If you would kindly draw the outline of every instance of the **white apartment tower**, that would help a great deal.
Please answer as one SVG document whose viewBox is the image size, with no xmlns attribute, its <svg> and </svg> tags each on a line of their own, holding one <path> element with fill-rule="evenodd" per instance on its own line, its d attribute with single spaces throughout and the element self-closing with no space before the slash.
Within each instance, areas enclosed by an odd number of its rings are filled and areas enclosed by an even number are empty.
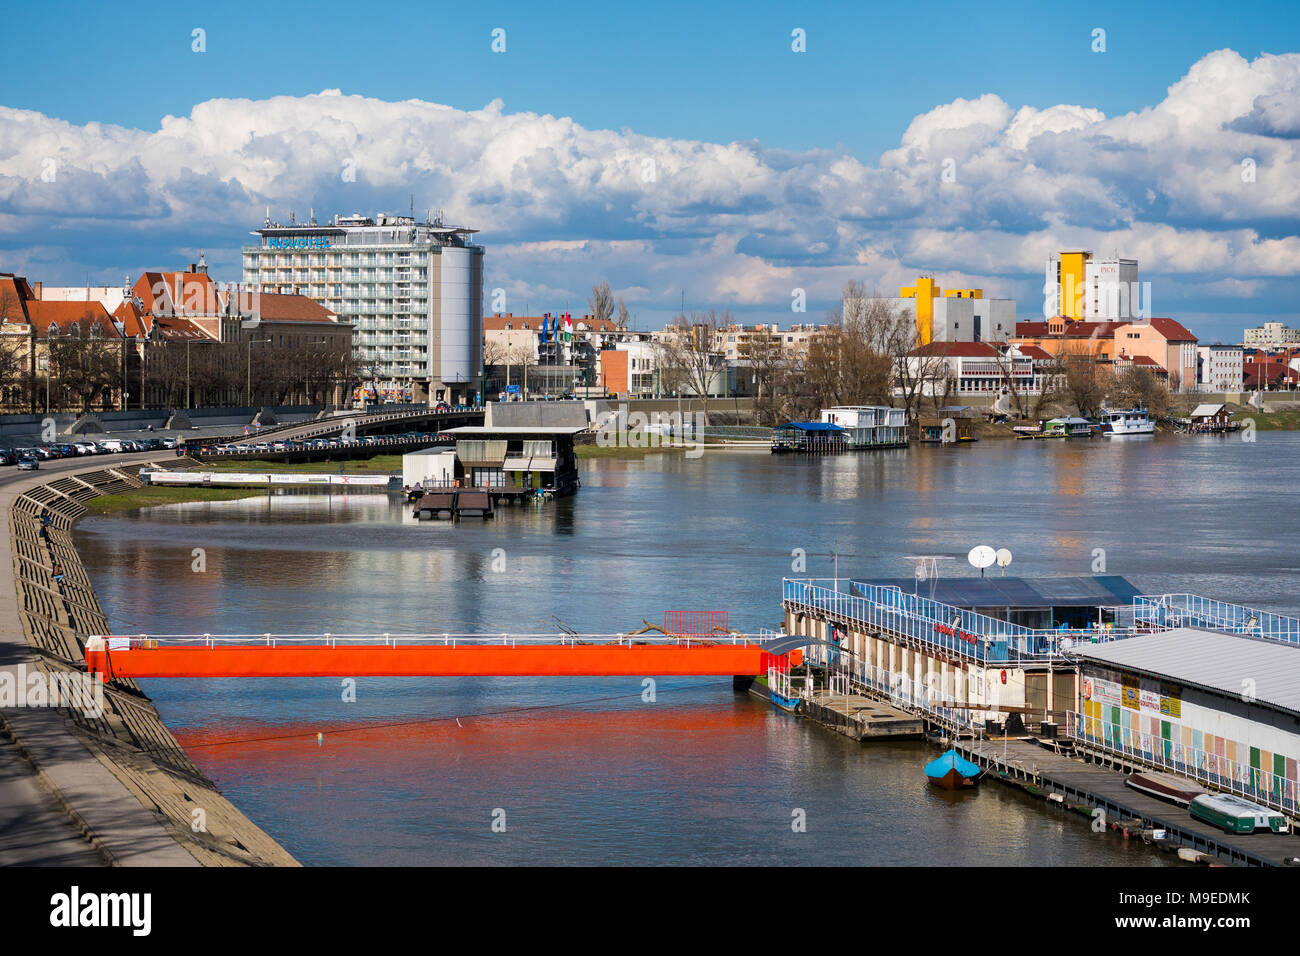
<svg viewBox="0 0 1300 956">
<path fill-rule="evenodd" d="M 259 244 L 243 247 L 242 281 L 252 291 L 304 294 L 353 324 L 355 349 L 360 357 L 372 364 L 376 384 L 408 389 L 414 402 L 462 404 L 473 400 L 482 388 L 482 283 L 483 247 L 469 241 L 476 230 L 442 225 L 441 217 L 418 223 L 415 217 L 381 214 L 374 217 L 337 215 L 325 226 L 315 222 L 280 224 L 267 217 L 263 228 L 253 231 Z"/>
</svg>

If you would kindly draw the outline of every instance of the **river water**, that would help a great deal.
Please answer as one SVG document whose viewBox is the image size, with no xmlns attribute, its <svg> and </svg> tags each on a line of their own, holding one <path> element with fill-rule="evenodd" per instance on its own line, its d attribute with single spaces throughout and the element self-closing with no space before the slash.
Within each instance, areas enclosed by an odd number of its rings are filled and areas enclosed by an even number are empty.
<svg viewBox="0 0 1300 956">
<path fill-rule="evenodd" d="M 803 555 L 807 576 L 841 575 L 908 577 L 908 554 L 949 555 L 941 575 L 975 574 L 963 557 L 976 543 L 1011 549 L 1020 576 L 1117 572 L 1147 591 L 1189 591 L 1291 613 L 1300 613 L 1295 542 L 1300 536 L 1300 434 L 1260 432 L 1257 441 L 1188 436 L 1066 442 L 987 441 L 964 447 L 911 449 L 811 459 L 737 451 L 584 462 L 583 489 L 574 498 L 504 510 L 491 523 L 414 523 L 404 505 L 386 495 L 291 495 L 163 507 L 80 522 L 77 541 L 105 610 L 117 632 L 196 633 L 549 631 L 557 619 L 582 632 L 616 632 L 663 620 L 664 610 L 726 610 L 733 627 L 748 631 L 780 622 L 780 581 Z M 920 768 L 938 752 L 927 744 L 857 745 L 732 691 L 730 680 L 663 678 L 647 703 L 640 679 L 369 679 L 360 679 L 349 703 L 338 679 L 144 681 L 169 727 L 221 790 L 305 864 L 597 863 L 836 864 L 1165 864 L 1169 857 L 1089 830 L 1086 819 L 1052 812 L 1042 803 L 998 785 L 955 796 L 927 789 Z M 807 829 L 791 827 L 800 810 Z"/>
</svg>

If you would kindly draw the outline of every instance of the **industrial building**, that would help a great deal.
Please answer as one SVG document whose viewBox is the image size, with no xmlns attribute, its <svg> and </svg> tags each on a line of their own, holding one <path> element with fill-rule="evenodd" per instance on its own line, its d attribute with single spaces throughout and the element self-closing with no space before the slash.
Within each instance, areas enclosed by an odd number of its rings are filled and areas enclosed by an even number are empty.
<svg viewBox="0 0 1300 956">
<path fill-rule="evenodd" d="M 920 276 L 914 285 L 901 288 L 899 297 L 885 300 L 891 307 L 912 316 L 916 326 L 918 345 L 926 345 L 933 341 L 974 342 L 1004 342 L 1015 333 L 1016 304 L 1014 299 L 985 298 L 982 289 L 942 289 L 931 276 Z"/>
<path fill-rule="evenodd" d="M 1141 295 L 1138 277 L 1138 260 L 1115 256 L 1103 259 L 1096 258 L 1091 251 L 1059 252 L 1048 257 L 1045 272 L 1045 318 L 1060 316 L 1070 321 L 1111 321 L 1128 320 L 1151 315 L 1151 303 Z"/>
<path fill-rule="evenodd" d="M 318 302 L 353 326 L 354 344 L 361 358 L 374 364 L 376 391 L 399 394 L 413 402 L 468 404 L 477 398 L 482 389 L 482 291 L 483 247 L 469 241 L 476 230 L 444 225 L 440 217 L 418 223 L 414 216 L 378 215 L 336 216 L 323 226 L 314 219 L 283 225 L 267 217 L 262 228 L 253 231 L 259 244 L 243 247 L 243 283 L 253 292 L 302 294 Z"/>
</svg>

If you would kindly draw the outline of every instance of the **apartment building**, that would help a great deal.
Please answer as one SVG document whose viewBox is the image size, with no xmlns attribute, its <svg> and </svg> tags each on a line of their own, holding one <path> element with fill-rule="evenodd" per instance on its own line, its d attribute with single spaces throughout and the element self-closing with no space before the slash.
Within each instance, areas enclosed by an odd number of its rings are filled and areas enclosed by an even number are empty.
<svg viewBox="0 0 1300 956">
<path fill-rule="evenodd" d="M 274 223 L 268 215 L 262 228 L 254 231 L 258 244 L 243 247 L 243 283 L 250 292 L 303 294 L 351 324 L 358 358 L 371 365 L 377 386 L 408 391 L 416 402 L 460 404 L 474 401 L 482 390 L 482 276 L 484 249 L 470 240 L 477 230 L 444 225 L 440 217 L 418 223 L 414 216 L 380 214 L 373 216 L 335 216 L 323 226 L 312 217 L 305 223 Z"/>
</svg>

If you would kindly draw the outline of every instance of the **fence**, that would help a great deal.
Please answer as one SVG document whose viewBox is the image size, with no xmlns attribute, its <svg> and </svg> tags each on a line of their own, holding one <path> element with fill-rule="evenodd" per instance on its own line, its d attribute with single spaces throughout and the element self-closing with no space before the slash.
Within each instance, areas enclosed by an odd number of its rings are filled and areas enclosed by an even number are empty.
<svg viewBox="0 0 1300 956">
<path fill-rule="evenodd" d="M 808 609 L 835 616 L 853 626 L 905 638 L 980 664 L 1022 664 L 1056 659 L 1075 644 L 1103 642 L 1127 637 L 1139 632 L 1136 628 L 1043 630 L 1029 628 L 906 592 L 895 586 L 873 585 L 839 579 L 783 579 L 783 602 L 796 609 Z M 841 581 L 850 589 L 841 591 Z M 830 587 L 816 582 L 830 581 Z"/>
<path fill-rule="evenodd" d="M 1298 783 L 1284 775 L 1243 764 L 1203 750 L 1188 747 L 1149 733 L 1135 733 L 1130 728 L 1068 711 L 1066 725 L 1067 736 L 1097 750 L 1123 757 L 1134 762 L 1188 776 L 1215 788 L 1236 794 L 1253 801 L 1293 815 L 1297 812 Z"/>
<path fill-rule="evenodd" d="M 1290 644 L 1300 644 L 1300 619 L 1207 598 L 1196 594 L 1178 594 L 1148 595 L 1134 597 L 1134 619 L 1161 628 L 1189 626 L 1259 637 Z"/>
</svg>

